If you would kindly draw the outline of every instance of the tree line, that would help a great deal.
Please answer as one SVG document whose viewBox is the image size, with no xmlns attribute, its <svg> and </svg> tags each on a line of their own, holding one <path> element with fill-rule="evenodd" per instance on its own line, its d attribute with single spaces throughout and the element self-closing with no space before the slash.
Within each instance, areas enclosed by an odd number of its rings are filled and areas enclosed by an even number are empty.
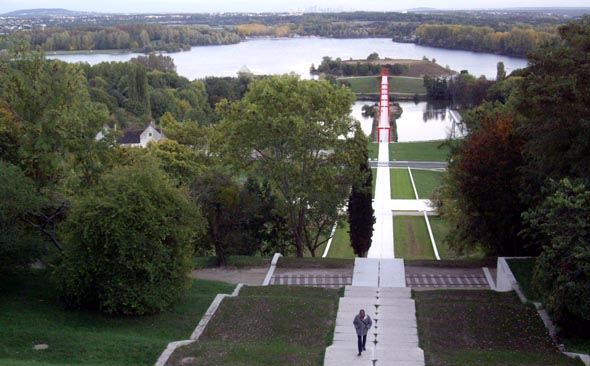
<svg viewBox="0 0 590 366">
<path fill-rule="evenodd" d="M 157 24 L 122 24 L 124 25 L 63 28 L 48 28 L 44 30 L 38 30 L 31 32 L 20 32 L 13 36 L 29 43 L 33 49 L 48 51 L 76 51 L 99 50 L 129 50 L 135 52 L 148 53 L 154 51 L 176 52 L 189 49 L 193 46 L 201 46 L 231 44 L 240 43 L 240 38 L 236 33 L 220 29 L 216 29 L 206 26 L 177 26 L 173 27 Z"/>
<path fill-rule="evenodd" d="M 447 240 L 456 250 L 479 248 L 489 254 L 506 256 L 537 255 L 533 284 L 563 336 L 570 337 L 587 337 L 590 326 L 590 266 L 590 229 L 590 147 L 588 113 L 590 86 L 588 79 L 590 40 L 590 17 L 559 28 L 560 43 L 549 44 L 529 53 L 529 67 L 507 75 L 499 64 L 497 80 L 487 89 L 480 103 L 473 103 L 474 108 L 463 114 L 464 139 L 451 141 L 451 155 L 443 186 L 434 197 L 441 213 L 453 225 Z"/>
<path fill-rule="evenodd" d="M 555 42 L 558 40 L 558 35 L 554 32 L 550 33 L 529 28 L 524 29 L 520 28 L 516 28 L 506 31 L 497 31 L 490 27 L 483 27 L 468 25 L 457 25 L 425 24 L 419 26 L 415 32 L 415 43 L 428 46 L 446 48 L 467 50 L 477 52 L 485 52 L 524 57 L 530 51 L 543 44 Z"/>
<path fill-rule="evenodd" d="M 382 65 L 372 61 L 377 61 L 380 59 L 378 53 L 373 53 L 367 57 L 367 60 L 359 61 L 344 61 L 340 58 L 333 59 L 328 56 L 324 56 L 317 68 L 312 64 L 309 71 L 313 74 L 324 74 L 338 77 L 347 76 L 372 76 L 381 75 L 382 68 L 387 68 L 391 75 L 401 75 L 408 69 L 408 65 L 396 64 L 392 64 Z"/>
</svg>

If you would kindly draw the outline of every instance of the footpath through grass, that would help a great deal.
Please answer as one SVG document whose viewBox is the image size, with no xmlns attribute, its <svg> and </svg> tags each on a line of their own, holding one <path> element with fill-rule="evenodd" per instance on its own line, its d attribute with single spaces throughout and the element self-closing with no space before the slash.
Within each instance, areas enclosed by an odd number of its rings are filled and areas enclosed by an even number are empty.
<svg viewBox="0 0 590 366">
<path fill-rule="evenodd" d="M 0 365 L 49 365 L 144 366 L 153 364 L 169 342 L 188 338 L 217 293 L 231 293 L 235 286 L 213 281 L 193 280 L 193 286 L 179 302 L 169 311 L 157 315 L 140 317 L 120 316 L 108 316 L 92 311 L 68 311 L 63 309 L 58 300 L 55 288 L 49 279 L 49 272 L 40 270 L 19 273 L 3 279 L 0 300 Z M 49 344 L 49 349 L 40 351 L 31 350 L 33 346 L 41 343 Z"/>
<path fill-rule="evenodd" d="M 576 361 L 565 356 L 558 352 L 534 308 L 520 303 L 514 292 L 506 293 L 498 293 L 491 291 L 467 291 L 463 290 L 443 291 L 413 292 L 415 297 L 420 344 L 425 353 L 426 366 L 496 366 L 500 365 L 521 366 L 565 366 L 582 365 Z"/>
<path fill-rule="evenodd" d="M 208 366 L 227 365 L 238 366 L 313 365 L 322 366 L 326 347 L 332 343 L 337 308 L 340 295 L 337 289 L 309 288 L 294 286 L 271 286 L 267 287 L 245 287 L 238 297 L 224 299 L 221 305 L 198 342 L 178 349 L 172 356 L 167 365 L 182 365 L 181 360 L 186 357 L 195 357 L 194 365 Z"/>
</svg>

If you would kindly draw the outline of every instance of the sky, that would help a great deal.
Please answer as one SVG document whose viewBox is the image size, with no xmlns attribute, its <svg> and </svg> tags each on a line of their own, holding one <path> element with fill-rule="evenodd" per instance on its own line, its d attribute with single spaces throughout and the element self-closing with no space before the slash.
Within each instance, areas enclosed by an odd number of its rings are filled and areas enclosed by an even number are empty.
<svg viewBox="0 0 590 366">
<path fill-rule="evenodd" d="M 69 0 L 0 0 L 0 14 L 16 10 L 43 8 L 61 8 L 70 10 L 119 13 L 182 12 L 192 13 L 205 12 L 290 12 L 331 9 L 341 11 L 351 11 L 355 10 L 370 11 L 396 11 L 410 8 L 427 7 L 442 9 L 483 9 L 511 7 L 590 7 L 590 0 L 444 0 L 414 0 L 410 2 L 406 2 L 391 0 L 285 0 L 109 0 L 91 1 Z"/>
</svg>

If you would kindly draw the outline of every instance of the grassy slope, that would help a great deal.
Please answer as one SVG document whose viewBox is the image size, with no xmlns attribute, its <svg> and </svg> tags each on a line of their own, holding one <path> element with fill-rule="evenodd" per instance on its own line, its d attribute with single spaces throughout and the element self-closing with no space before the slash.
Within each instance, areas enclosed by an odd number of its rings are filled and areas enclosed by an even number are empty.
<svg viewBox="0 0 590 366">
<path fill-rule="evenodd" d="M 420 344 L 424 351 L 427 365 L 432 366 L 452 365 L 457 366 L 490 366 L 505 365 L 516 366 L 579 365 L 578 363 L 559 353 L 553 344 L 542 322 L 532 307 L 521 304 L 513 292 L 507 293 L 498 293 L 491 291 L 458 291 L 437 291 L 413 292 L 416 303 Z"/>
<path fill-rule="evenodd" d="M 454 259 L 458 257 L 453 250 L 451 250 L 445 242 L 445 239 L 450 229 L 448 222 L 444 220 L 439 217 L 434 217 L 430 216 L 429 220 L 433 234 L 437 247 L 441 259 Z"/>
<path fill-rule="evenodd" d="M 389 148 L 390 156 L 390 160 L 407 161 L 434 161 L 445 162 L 449 153 L 449 149 L 448 146 L 441 146 L 445 141 L 427 141 L 425 142 L 391 143 Z"/>
<path fill-rule="evenodd" d="M 391 199 L 415 199 L 415 196 L 409 175 L 408 170 L 406 169 L 390 169 L 391 175 L 390 181 L 391 191 Z"/>
<path fill-rule="evenodd" d="M 154 363 L 169 342 L 188 338 L 216 294 L 231 292 L 235 286 L 212 281 L 194 280 L 192 287 L 181 300 L 169 311 L 154 316 L 136 317 L 108 316 L 89 311 L 66 311 L 60 306 L 55 289 L 44 270 L 19 274 L 5 280 L 0 302 L 0 365 L 103 365 L 113 366 L 150 365 Z M 30 348 L 37 343 L 47 343 L 51 348 L 43 351 L 35 351 Z"/>
<path fill-rule="evenodd" d="M 254 365 L 258 366 L 283 364 L 284 365 L 322 365 L 325 349 L 332 341 L 339 295 L 338 289 L 307 288 L 294 286 L 271 286 L 267 287 L 245 287 L 238 297 L 225 299 L 198 342 L 177 350 L 167 365 L 179 365 L 183 357 L 195 357 L 197 365 Z"/>
<path fill-rule="evenodd" d="M 420 199 L 430 199 L 433 192 L 441 184 L 442 172 L 438 171 L 416 169 L 412 169 L 412 173 L 418 194 Z"/>
<path fill-rule="evenodd" d="M 402 258 L 411 260 L 420 259 L 435 259 L 434 252 L 432 248 L 425 221 L 423 217 L 419 216 L 414 217 L 410 216 L 397 216 L 393 218 L 394 222 L 394 249 L 396 258 Z"/>
</svg>

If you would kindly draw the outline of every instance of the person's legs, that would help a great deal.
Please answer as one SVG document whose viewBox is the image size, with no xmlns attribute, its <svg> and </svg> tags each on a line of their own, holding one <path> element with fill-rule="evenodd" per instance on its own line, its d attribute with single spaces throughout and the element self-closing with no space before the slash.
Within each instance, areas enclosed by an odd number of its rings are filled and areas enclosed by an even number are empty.
<svg viewBox="0 0 590 366">
<path fill-rule="evenodd" d="M 367 335 L 363 336 L 362 345 L 362 349 L 365 350 L 366 350 L 366 342 L 367 336 L 365 336 Z"/>
<path fill-rule="evenodd" d="M 363 349 L 362 338 L 360 335 L 357 335 L 358 343 L 358 355 L 360 356 Z"/>
</svg>

